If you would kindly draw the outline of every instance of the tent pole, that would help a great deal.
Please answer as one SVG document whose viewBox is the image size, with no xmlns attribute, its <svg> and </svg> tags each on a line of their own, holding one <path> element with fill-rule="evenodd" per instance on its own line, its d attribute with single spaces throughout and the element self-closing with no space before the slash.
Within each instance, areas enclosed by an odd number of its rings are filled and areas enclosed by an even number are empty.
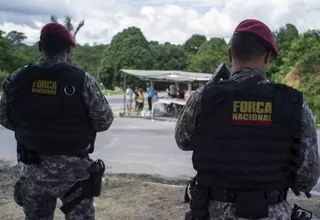
<svg viewBox="0 0 320 220">
<path fill-rule="evenodd" d="M 188 82 L 188 94 L 190 98 L 192 87 L 192 86 L 191 82 Z"/>
<path fill-rule="evenodd" d="M 125 72 L 124 77 L 124 112 L 123 112 L 125 116 L 126 110 L 126 89 L 127 85 L 126 78 L 127 74 Z"/>
</svg>

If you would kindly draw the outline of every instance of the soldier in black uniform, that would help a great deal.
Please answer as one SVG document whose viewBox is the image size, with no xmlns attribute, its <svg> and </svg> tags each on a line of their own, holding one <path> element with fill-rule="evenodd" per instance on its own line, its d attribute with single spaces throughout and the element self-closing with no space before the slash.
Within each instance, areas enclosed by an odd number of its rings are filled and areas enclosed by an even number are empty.
<svg viewBox="0 0 320 220">
<path fill-rule="evenodd" d="M 193 166 L 197 173 L 196 179 L 197 185 L 194 190 L 191 206 L 193 213 L 198 219 L 233 220 L 240 218 L 251 219 L 290 219 L 291 208 L 286 201 L 287 194 L 289 187 L 296 192 L 308 192 L 314 187 L 318 180 L 320 171 L 316 129 L 311 111 L 303 99 L 302 93 L 286 85 L 271 83 L 265 79 L 265 74 L 271 58 L 278 55 L 275 41 L 271 31 L 265 24 L 257 20 L 244 20 L 237 26 L 232 37 L 228 55 L 232 63 L 232 74 L 230 80 L 220 81 L 216 83 L 210 82 L 193 93 L 187 102 L 180 115 L 176 124 L 175 137 L 180 149 L 193 151 Z"/>
<path fill-rule="evenodd" d="M 100 90 L 95 80 L 90 74 L 83 70 L 66 63 L 66 59 L 72 47 L 77 46 L 71 34 L 65 27 L 57 23 L 49 23 L 42 28 L 39 44 L 39 49 L 42 57 L 34 64 L 28 65 L 16 71 L 6 78 L 3 84 L 3 93 L 0 104 L 0 123 L 8 129 L 14 131 L 18 147 L 18 158 L 23 165 L 20 179 L 15 186 L 15 198 L 17 203 L 23 207 L 27 220 L 53 220 L 57 198 L 61 199 L 63 203 L 62 210 L 68 220 L 94 219 L 93 197 L 98 195 L 102 177 L 103 167 L 93 170 L 95 163 L 87 156 L 93 152 L 96 132 L 108 130 L 113 120 L 113 114 L 107 100 Z M 97 177 L 93 171 L 100 172 Z M 93 191 L 86 191 L 85 189 L 93 189 Z"/>
</svg>

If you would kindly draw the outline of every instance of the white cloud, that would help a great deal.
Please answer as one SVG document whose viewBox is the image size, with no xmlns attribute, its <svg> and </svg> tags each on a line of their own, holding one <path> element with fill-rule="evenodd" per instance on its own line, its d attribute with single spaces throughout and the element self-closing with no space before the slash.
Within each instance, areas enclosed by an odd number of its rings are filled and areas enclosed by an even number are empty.
<svg viewBox="0 0 320 220">
<path fill-rule="evenodd" d="M 82 44 L 87 43 L 109 43 L 114 35 L 118 32 L 128 27 L 133 26 L 140 27 L 148 40 L 156 40 L 162 42 L 182 43 L 193 34 L 203 34 L 209 37 L 219 37 L 230 38 L 234 29 L 238 23 L 244 19 L 251 18 L 255 18 L 263 21 L 273 30 L 277 29 L 287 23 L 292 23 L 301 31 L 320 28 L 320 22 L 317 15 L 320 13 L 320 0 L 271 0 L 267 1 L 257 0 L 177 0 L 110 0 L 106 1 L 100 0 L 45 0 L 41 1 L 29 0 L 1 0 L 0 13 L 0 29 L 8 32 L 12 30 L 17 30 L 25 33 L 28 37 L 28 43 L 33 43 L 38 40 L 40 29 L 43 24 L 49 21 L 50 14 L 58 14 L 62 19 L 64 15 L 70 15 L 74 19 L 74 23 L 78 23 L 81 19 L 85 19 L 85 25 L 79 33 L 77 37 L 77 42 Z M 38 9 L 41 8 L 40 12 L 34 8 Z"/>
</svg>

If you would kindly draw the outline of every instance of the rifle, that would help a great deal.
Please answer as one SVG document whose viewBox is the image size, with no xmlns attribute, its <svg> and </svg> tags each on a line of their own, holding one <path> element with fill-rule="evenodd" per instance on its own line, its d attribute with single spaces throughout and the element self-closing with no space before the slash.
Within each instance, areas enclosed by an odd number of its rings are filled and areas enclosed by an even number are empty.
<svg viewBox="0 0 320 220">
<path fill-rule="evenodd" d="M 302 208 L 295 204 L 291 214 L 291 220 L 311 220 L 313 215 L 312 216 L 312 212 L 308 210 Z"/>
<path fill-rule="evenodd" d="M 214 72 L 210 80 L 208 81 L 211 83 L 216 83 L 220 81 L 221 80 L 226 80 L 230 78 L 231 74 L 230 70 L 228 68 L 225 63 L 220 63 Z"/>
</svg>

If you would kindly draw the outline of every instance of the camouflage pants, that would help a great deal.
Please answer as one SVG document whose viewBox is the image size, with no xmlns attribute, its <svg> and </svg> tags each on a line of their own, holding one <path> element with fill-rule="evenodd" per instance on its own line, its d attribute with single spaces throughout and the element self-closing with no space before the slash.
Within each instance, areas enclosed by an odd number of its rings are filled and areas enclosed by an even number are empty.
<svg viewBox="0 0 320 220">
<path fill-rule="evenodd" d="M 20 199 L 23 205 L 23 209 L 26 217 L 25 220 L 53 220 L 57 199 L 61 199 L 63 204 L 67 204 L 81 193 L 81 189 L 77 190 L 64 199 L 64 195 L 73 187 L 76 182 L 90 178 L 88 170 L 91 164 L 89 160 L 75 157 L 59 156 L 47 156 L 45 157 L 41 157 L 41 161 L 40 165 L 24 165 L 22 169 L 20 179 L 15 191 L 15 198 Z M 93 205 L 93 198 L 83 200 L 65 215 L 66 220 L 94 220 L 95 211 Z"/>
<path fill-rule="evenodd" d="M 245 218 L 237 218 L 236 215 L 236 208 L 235 204 L 219 202 L 215 201 L 211 201 L 209 205 L 210 219 L 211 220 L 241 220 Z M 269 218 L 257 219 L 255 220 L 290 220 L 291 211 L 292 211 L 290 206 L 287 201 L 284 201 L 276 205 L 273 205 L 269 206 Z"/>
</svg>

